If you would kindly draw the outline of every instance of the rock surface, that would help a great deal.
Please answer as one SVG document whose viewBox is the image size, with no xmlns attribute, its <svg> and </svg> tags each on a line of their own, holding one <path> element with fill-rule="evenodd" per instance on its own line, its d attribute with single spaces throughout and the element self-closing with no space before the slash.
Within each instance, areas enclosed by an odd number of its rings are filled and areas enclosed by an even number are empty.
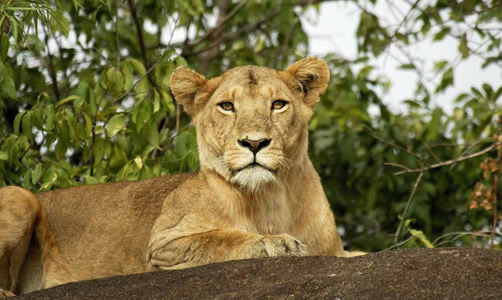
<svg viewBox="0 0 502 300">
<path fill-rule="evenodd" d="M 283 257 L 254 260 L 233 261 L 183 270 L 168 271 L 113 277 L 103 279 L 72 283 L 20 296 L 14 299 L 209 299 L 401 299 L 502 299 L 502 251 L 465 248 L 437 248 L 435 249 L 416 249 L 400 250 L 369 254 L 365 256 L 352 258 L 320 257 Z"/>
</svg>

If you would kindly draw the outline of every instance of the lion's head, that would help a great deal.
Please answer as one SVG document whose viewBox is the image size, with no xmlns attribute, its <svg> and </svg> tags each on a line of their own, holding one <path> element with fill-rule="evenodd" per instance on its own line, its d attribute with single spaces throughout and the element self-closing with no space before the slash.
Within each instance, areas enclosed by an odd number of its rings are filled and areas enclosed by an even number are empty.
<svg viewBox="0 0 502 300">
<path fill-rule="evenodd" d="M 325 91 L 329 78 L 329 69 L 323 60 L 313 57 L 309 57 L 297 62 L 284 71 L 280 71 L 264 67 L 252 66 L 236 67 L 215 78 L 208 80 L 203 76 L 192 70 L 185 68 L 176 69 L 171 77 L 171 89 L 178 103 L 183 105 L 187 113 L 191 115 L 196 126 L 201 168 L 213 170 L 222 176 L 228 181 L 238 185 L 250 192 L 256 191 L 281 177 L 293 164 L 302 163 L 307 159 L 307 123 L 312 114 L 313 107 L 319 100 L 319 95 Z"/>
</svg>

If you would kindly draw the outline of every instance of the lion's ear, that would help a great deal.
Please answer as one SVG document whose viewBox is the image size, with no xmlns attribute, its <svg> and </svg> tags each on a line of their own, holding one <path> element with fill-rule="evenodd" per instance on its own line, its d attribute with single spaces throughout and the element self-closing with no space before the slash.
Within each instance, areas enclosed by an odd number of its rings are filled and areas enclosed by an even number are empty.
<svg viewBox="0 0 502 300">
<path fill-rule="evenodd" d="M 286 72 L 291 76 L 292 82 L 290 81 L 291 88 L 304 95 L 304 101 L 309 107 L 313 107 L 319 100 L 319 97 L 327 88 L 330 76 L 330 71 L 325 61 L 316 57 L 308 57 L 295 63 L 287 68 Z"/>
<path fill-rule="evenodd" d="M 202 104 L 201 102 L 206 99 L 200 99 L 200 94 L 207 82 L 204 76 L 191 69 L 179 67 L 173 72 L 170 78 L 170 84 L 171 90 L 178 104 L 183 105 L 186 112 L 191 115 L 195 115 L 198 110 L 198 106 Z"/>
</svg>

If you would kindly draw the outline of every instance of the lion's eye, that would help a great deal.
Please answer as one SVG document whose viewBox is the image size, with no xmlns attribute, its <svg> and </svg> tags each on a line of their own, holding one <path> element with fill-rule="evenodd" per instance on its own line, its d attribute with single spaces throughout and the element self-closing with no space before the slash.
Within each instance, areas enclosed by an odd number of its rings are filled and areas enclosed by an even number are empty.
<svg viewBox="0 0 502 300">
<path fill-rule="evenodd" d="M 275 100 L 272 104 L 272 109 L 275 110 L 279 110 L 285 107 L 288 103 L 287 101 L 281 100 Z"/>
<path fill-rule="evenodd" d="M 222 103 L 218 103 L 218 106 L 224 110 L 227 111 L 234 111 L 234 106 L 232 102 L 220 102 Z"/>
</svg>

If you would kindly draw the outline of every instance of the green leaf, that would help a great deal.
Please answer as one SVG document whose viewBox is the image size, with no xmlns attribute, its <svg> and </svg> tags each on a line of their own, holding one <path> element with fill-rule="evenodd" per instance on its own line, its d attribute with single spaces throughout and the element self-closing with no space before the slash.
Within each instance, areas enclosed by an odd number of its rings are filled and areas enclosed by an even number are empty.
<svg viewBox="0 0 502 300">
<path fill-rule="evenodd" d="M 44 115 L 46 119 L 45 124 L 45 128 L 47 131 L 51 131 L 55 128 L 56 120 L 56 113 L 53 105 L 47 105 L 44 109 Z"/>
<path fill-rule="evenodd" d="M 61 100 L 57 103 L 57 106 L 60 106 L 64 104 L 73 100 L 81 99 L 80 98 L 80 97 L 76 95 L 72 95 L 70 96 L 65 98 Z"/>
<path fill-rule="evenodd" d="M 143 76 L 146 75 L 146 70 L 143 64 L 137 60 L 133 58 L 129 58 L 128 61 L 132 66 L 139 74 Z"/>
<path fill-rule="evenodd" d="M 196 148 L 196 142 L 195 137 L 192 133 L 188 131 L 183 131 L 185 132 L 180 133 L 176 139 L 176 153 L 178 157 L 183 157 L 187 155 L 187 153 Z"/>
<path fill-rule="evenodd" d="M 493 89 L 489 84 L 483 82 L 482 87 L 485 92 L 486 96 L 487 99 L 492 100 L 497 100 L 494 96 L 495 93 Z"/>
<path fill-rule="evenodd" d="M 179 56 L 175 58 L 175 62 L 177 66 L 187 67 L 188 65 L 186 61 L 182 56 Z"/>
<path fill-rule="evenodd" d="M 435 70 L 439 72 L 440 71 L 441 71 L 448 65 L 448 61 L 444 60 L 439 61 L 435 62 L 434 67 Z"/>
<path fill-rule="evenodd" d="M 411 70 L 415 69 L 415 66 L 414 65 L 410 63 L 411 64 L 403 64 L 399 66 L 399 69 Z"/>
<path fill-rule="evenodd" d="M 109 90 L 113 95 L 118 96 L 122 93 L 124 86 L 124 77 L 121 71 L 116 69 L 117 68 L 111 68 L 107 70 L 106 75 L 108 87 Z"/>
<path fill-rule="evenodd" d="M 98 184 L 101 182 L 96 178 L 92 176 L 86 175 L 84 176 L 85 182 L 86 185 Z"/>
<path fill-rule="evenodd" d="M 159 111 L 160 109 L 160 95 L 158 91 L 156 90 L 154 90 L 154 105 L 153 112 L 155 113 Z"/>
<path fill-rule="evenodd" d="M 32 173 L 31 180 L 32 184 L 37 184 L 39 180 L 42 176 L 44 171 L 41 163 L 38 163 L 35 167 Z"/>
<path fill-rule="evenodd" d="M 87 137 L 90 137 L 92 133 L 93 123 L 90 117 L 85 113 L 83 113 L 83 115 L 85 123 L 85 132 Z"/>
<path fill-rule="evenodd" d="M 453 68 L 451 67 L 444 72 L 440 83 L 437 87 L 435 91 L 437 93 L 444 91 L 446 88 L 454 84 L 454 77 Z"/>
<path fill-rule="evenodd" d="M 32 110 L 32 124 L 37 127 L 35 128 L 42 129 L 44 128 L 44 118 L 43 120 L 44 111 L 42 107 L 39 107 L 39 108 Z"/>
<path fill-rule="evenodd" d="M 13 129 L 15 134 L 18 135 L 19 135 L 19 129 L 21 121 L 25 114 L 24 112 L 17 114 L 14 120 Z"/>
<path fill-rule="evenodd" d="M 428 248 L 434 248 L 434 245 L 427 239 L 422 231 L 418 230 L 410 229 L 409 231 L 411 235 L 417 238 Z"/>
<path fill-rule="evenodd" d="M 160 90 L 161 97 L 162 99 L 162 103 L 163 105 L 170 114 L 174 112 L 175 108 L 174 102 L 170 94 L 164 90 Z"/>
<path fill-rule="evenodd" d="M 470 50 L 468 46 L 467 36 L 466 33 L 463 33 L 461 37 L 460 42 L 458 47 L 458 51 L 461 53 L 461 57 L 464 59 L 468 57 L 470 52 Z"/>
<path fill-rule="evenodd" d="M 148 133 L 148 142 L 155 148 L 160 149 L 159 144 L 159 133 L 156 125 L 154 124 L 149 128 Z"/>
<path fill-rule="evenodd" d="M 7 98 L 16 99 L 16 89 L 14 81 L 12 77 L 11 76 L 12 72 L 10 70 L 7 65 L 4 65 L 1 60 L 0 63 L 0 73 L 2 74 L 2 78 L 3 78 L 0 82 L 0 96 L 7 97 Z"/>
<path fill-rule="evenodd" d="M 435 34 L 433 38 L 433 41 L 437 41 L 441 40 L 450 32 L 451 28 L 447 26 L 443 27 L 442 27 L 440 31 Z"/>
<path fill-rule="evenodd" d="M 66 141 L 62 138 L 59 138 L 55 149 L 56 158 L 59 160 L 64 160 L 66 156 L 68 146 Z"/>
<path fill-rule="evenodd" d="M 411 107 L 416 108 L 420 108 L 423 106 L 421 105 L 416 101 L 412 101 L 414 100 L 406 99 L 408 100 L 404 100 L 404 103 Z"/>
<path fill-rule="evenodd" d="M 9 156 L 7 152 L 4 152 L 0 151 L 0 160 L 1 160 L 5 161 L 9 159 Z"/>
<path fill-rule="evenodd" d="M 52 10 L 52 13 L 51 24 L 54 31 L 58 30 L 62 32 L 65 37 L 67 37 L 69 32 L 70 25 L 69 21 L 59 9 L 55 10 Z"/>
<path fill-rule="evenodd" d="M 126 124 L 126 116 L 124 115 L 116 115 L 111 118 L 106 126 L 106 128 L 108 136 L 112 137 L 125 128 Z"/>
<path fill-rule="evenodd" d="M 139 102 L 138 102 L 135 109 L 136 115 L 135 121 L 136 125 L 136 129 L 138 133 L 139 133 L 151 116 L 151 111 L 149 105 L 149 103 L 143 100 Z"/>
<path fill-rule="evenodd" d="M 129 65 L 124 63 L 124 64 L 121 65 L 121 70 L 124 77 L 124 89 L 127 91 L 131 90 L 133 86 L 134 82 L 134 75 L 131 68 L 130 69 Z"/>
<path fill-rule="evenodd" d="M 44 176 L 43 177 L 42 182 L 44 183 L 42 186 L 43 189 L 47 189 L 48 188 L 56 181 L 58 177 L 56 169 L 52 167 L 50 167 L 46 172 Z M 44 187 L 45 185 L 45 188 Z"/>
<path fill-rule="evenodd" d="M 22 125 L 23 135 L 25 135 L 31 142 L 33 139 L 32 131 L 33 129 L 31 123 L 31 112 L 27 111 L 22 119 Z"/>
<path fill-rule="evenodd" d="M 92 148 L 94 161 L 93 166 L 95 166 L 101 162 L 104 156 L 105 150 L 105 142 L 102 138 L 98 137 L 95 140 L 95 141 Z"/>
<path fill-rule="evenodd" d="M 142 79 L 141 79 L 137 85 L 136 88 L 136 99 L 140 100 L 145 99 L 145 98 L 150 90 L 151 88 L 150 84 L 147 78 L 146 77 Z"/>
<path fill-rule="evenodd" d="M 0 58 L 1 60 L 5 60 L 6 59 L 9 47 L 9 38 L 7 34 L 5 33 L 1 33 L 0 42 Z M 1 22 L 0 25 L 1 27 Z"/>
<path fill-rule="evenodd" d="M 142 169 L 143 165 L 143 159 L 142 161 L 141 157 L 136 157 L 134 160 L 134 161 L 136 164 L 138 168 L 138 169 Z"/>
</svg>

